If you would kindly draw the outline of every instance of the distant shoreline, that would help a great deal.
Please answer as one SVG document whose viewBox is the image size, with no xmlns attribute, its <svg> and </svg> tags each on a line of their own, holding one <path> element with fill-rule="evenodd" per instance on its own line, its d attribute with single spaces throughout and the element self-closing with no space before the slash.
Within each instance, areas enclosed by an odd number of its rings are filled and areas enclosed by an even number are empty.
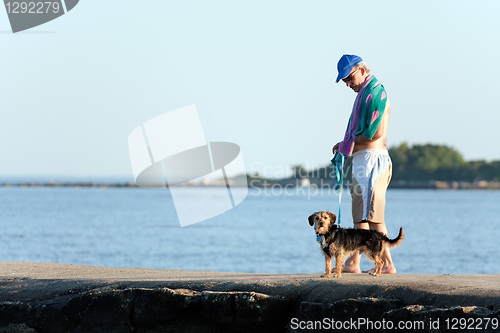
<svg viewBox="0 0 500 333">
<path fill-rule="evenodd" d="M 472 182 L 456 181 L 436 181 L 422 182 L 400 181 L 392 181 L 389 186 L 390 189 L 424 189 L 447 190 L 500 190 L 500 182 L 494 181 L 489 182 L 485 181 Z M 127 182 L 119 182 L 71 181 L 57 182 L 53 181 L 43 182 L 28 181 L 24 182 L 6 182 L 0 183 L 0 187 L 19 187 L 23 188 L 30 187 L 50 187 L 54 188 L 71 187 L 98 188 L 134 188 L 139 187 L 133 181 Z M 283 181 L 269 182 L 249 183 L 247 188 L 256 188 L 260 189 L 280 187 L 285 187 L 290 188 L 294 187 L 299 188 L 333 188 L 333 185 L 327 184 L 328 185 L 318 186 L 314 183 L 305 185 L 281 180 Z M 227 186 L 218 184 L 190 184 L 181 186 L 188 188 L 193 187 L 214 188 Z M 151 186 L 145 188 L 163 188 L 163 186 Z M 242 187 L 242 184 L 233 184 L 230 186 Z"/>
</svg>

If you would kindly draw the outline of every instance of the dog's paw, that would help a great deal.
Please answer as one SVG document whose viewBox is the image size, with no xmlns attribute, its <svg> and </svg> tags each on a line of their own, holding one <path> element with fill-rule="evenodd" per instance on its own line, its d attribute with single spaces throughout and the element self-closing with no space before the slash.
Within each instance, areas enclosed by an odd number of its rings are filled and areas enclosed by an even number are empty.
<svg viewBox="0 0 500 333">
<path fill-rule="evenodd" d="M 372 271 L 368 273 L 372 276 L 379 276 L 382 274 L 378 273 L 378 274 L 374 271 Z"/>
<path fill-rule="evenodd" d="M 322 274 L 321 277 L 324 278 L 329 278 L 330 276 L 330 274 Z"/>
<path fill-rule="evenodd" d="M 334 275 L 332 276 L 336 278 L 341 276 L 341 275 L 340 271 L 339 273 L 334 272 L 336 273 L 332 274 Z"/>
</svg>

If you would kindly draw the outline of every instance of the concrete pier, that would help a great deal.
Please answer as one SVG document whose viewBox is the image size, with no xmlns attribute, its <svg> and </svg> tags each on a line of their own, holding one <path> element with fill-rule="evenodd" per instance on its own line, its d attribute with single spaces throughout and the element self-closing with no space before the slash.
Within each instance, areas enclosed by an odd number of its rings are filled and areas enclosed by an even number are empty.
<svg viewBox="0 0 500 333">
<path fill-rule="evenodd" d="M 406 331 L 412 325 L 421 324 L 416 331 L 429 332 L 444 332 L 459 328 L 460 318 L 484 332 L 500 331 L 500 326 L 496 326 L 500 317 L 500 275 L 411 275 L 401 274 L 373 277 L 367 274 L 345 274 L 339 278 L 320 278 L 320 274 L 259 274 L 96 267 L 59 264 L 16 262 L 0 262 L 0 332 L 79 332 L 84 331 L 107 332 L 258 332 L 375 331 Z"/>
</svg>

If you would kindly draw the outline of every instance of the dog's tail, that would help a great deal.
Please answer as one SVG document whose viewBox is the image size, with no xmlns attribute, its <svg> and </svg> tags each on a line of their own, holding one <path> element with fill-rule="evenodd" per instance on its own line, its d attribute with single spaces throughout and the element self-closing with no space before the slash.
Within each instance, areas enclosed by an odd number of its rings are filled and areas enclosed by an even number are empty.
<svg viewBox="0 0 500 333">
<path fill-rule="evenodd" d="M 389 247 L 394 247 L 400 245 L 404 238 L 404 234 L 402 226 L 399 231 L 399 232 L 398 236 L 394 239 L 390 240 L 392 239 L 387 238 L 387 240 L 386 240 Z"/>
</svg>

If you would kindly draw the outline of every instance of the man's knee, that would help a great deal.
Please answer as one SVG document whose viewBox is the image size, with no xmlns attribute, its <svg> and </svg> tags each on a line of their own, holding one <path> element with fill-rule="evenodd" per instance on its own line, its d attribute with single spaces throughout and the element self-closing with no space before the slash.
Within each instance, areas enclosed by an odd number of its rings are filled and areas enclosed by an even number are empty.
<svg viewBox="0 0 500 333">
<path fill-rule="evenodd" d="M 354 222 L 354 228 L 357 229 L 363 229 L 367 230 L 370 229 L 369 221 L 363 220 L 362 221 Z"/>
<path fill-rule="evenodd" d="M 387 229 L 385 223 L 367 222 L 370 230 L 378 231 L 386 235 L 387 235 Z"/>
</svg>

